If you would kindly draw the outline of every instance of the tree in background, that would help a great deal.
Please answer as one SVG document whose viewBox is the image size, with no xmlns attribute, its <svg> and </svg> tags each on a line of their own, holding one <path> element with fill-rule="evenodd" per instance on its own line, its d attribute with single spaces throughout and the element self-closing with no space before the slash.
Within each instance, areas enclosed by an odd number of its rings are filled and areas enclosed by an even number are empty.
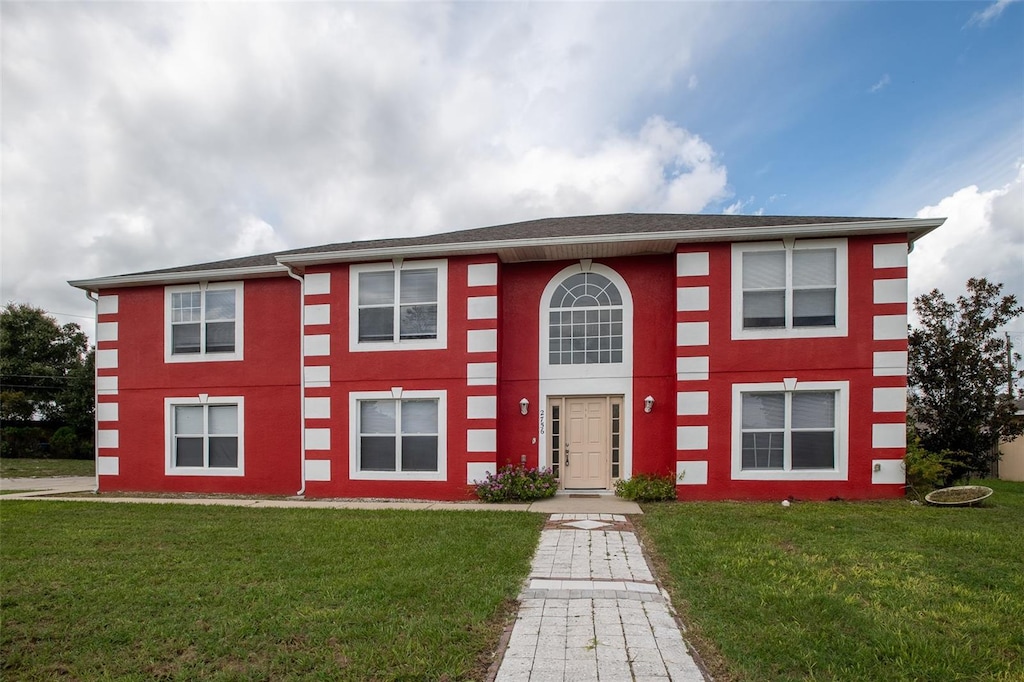
<svg viewBox="0 0 1024 682">
<path fill-rule="evenodd" d="M 3 455 L 8 456 L 29 456 L 39 454 L 39 440 L 50 441 L 60 456 L 91 453 L 94 423 L 94 353 L 79 325 L 72 323 L 61 325 L 44 311 L 29 305 L 9 303 L 0 312 L 0 418 L 3 422 Z M 60 436 L 54 443 L 50 430 L 56 426 L 62 427 Z"/>
<path fill-rule="evenodd" d="M 908 380 L 910 387 L 909 402 L 912 422 L 925 449 L 934 453 L 941 453 L 950 461 L 949 483 L 972 472 L 986 471 L 998 457 L 997 445 L 1024 432 L 1024 424 L 1016 416 L 1015 400 L 1022 392 L 1011 393 L 1011 384 L 1023 374 L 1014 370 L 1014 358 L 1010 358 L 1006 340 L 997 330 L 1024 312 L 1013 295 L 1001 296 L 1003 285 L 991 283 L 983 278 L 972 278 L 967 283 L 967 294 L 950 303 L 938 289 L 915 298 L 914 307 L 921 325 L 910 331 Z"/>
</svg>

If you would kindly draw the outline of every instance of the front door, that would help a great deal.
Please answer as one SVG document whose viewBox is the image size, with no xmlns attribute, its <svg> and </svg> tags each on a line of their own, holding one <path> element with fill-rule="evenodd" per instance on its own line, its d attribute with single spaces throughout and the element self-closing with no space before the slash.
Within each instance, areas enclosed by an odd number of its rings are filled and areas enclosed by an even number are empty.
<svg viewBox="0 0 1024 682">
<path fill-rule="evenodd" d="M 609 401 L 607 397 L 564 398 L 565 430 L 564 463 L 562 471 L 562 486 L 567 489 L 607 489 L 609 482 L 609 461 L 611 428 L 609 416 Z"/>
</svg>

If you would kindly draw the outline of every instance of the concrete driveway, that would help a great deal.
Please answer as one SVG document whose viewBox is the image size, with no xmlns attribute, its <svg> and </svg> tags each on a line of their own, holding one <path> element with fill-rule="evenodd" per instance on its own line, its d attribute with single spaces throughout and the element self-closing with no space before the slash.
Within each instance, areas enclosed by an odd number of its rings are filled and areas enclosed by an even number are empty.
<svg viewBox="0 0 1024 682">
<path fill-rule="evenodd" d="M 95 478 L 91 476 L 72 477 L 19 478 L 0 478 L 0 491 L 44 491 L 55 494 L 78 492 L 91 492 L 95 490 Z M 16 496 L 18 494 L 13 494 L 4 497 Z"/>
</svg>

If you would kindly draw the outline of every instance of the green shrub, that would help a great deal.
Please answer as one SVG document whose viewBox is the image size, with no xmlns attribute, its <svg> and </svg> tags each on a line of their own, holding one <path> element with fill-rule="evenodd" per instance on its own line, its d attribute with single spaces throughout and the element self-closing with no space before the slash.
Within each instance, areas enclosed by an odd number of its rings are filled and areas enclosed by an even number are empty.
<svg viewBox="0 0 1024 682">
<path fill-rule="evenodd" d="M 923 448 L 917 435 L 912 429 L 908 429 L 906 453 L 904 459 L 907 488 L 908 492 L 919 497 L 937 488 L 944 487 L 951 475 L 951 467 L 954 463 L 949 456 L 949 452 L 934 453 Z"/>
<path fill-rule="evenodd" d="M 33 426 L 24 427 L 20 426 L 4 426 L 0 431 L 0 456 L 7 458 L 45 458 L 50 457 L 46 442 L 47 434 L 45 430 L 39 427 Z"/>
<path fill-rule="evenodd" d="M 49 440 L 49 452 L 51 457 L 62 459 L 72 459 L 78 456 L 81 446 L 79 439 L 74 429 L 68 426 L 63 426 L 55 431 Z"/>
<path fill-rule="evenodd" d="M 645 502 L 673 500 L 677 499 L 676 488 L 676 477 L 670 474 L 662 475 L 640 473 L 629 479 L 621 479 L 615 483 L 615 494 L 627 500 Z"/>
<path fill-rule="evenodd" d="M 476 495 L 485 502 L 529 501 L 551 497 L 555 494 L 558 488 L 558 480 L 550 468 L 529 468 L 522 466 L 505 465 L 494 474 L 488 474 L 484 481 L 476 485 Z"/>
</svg>

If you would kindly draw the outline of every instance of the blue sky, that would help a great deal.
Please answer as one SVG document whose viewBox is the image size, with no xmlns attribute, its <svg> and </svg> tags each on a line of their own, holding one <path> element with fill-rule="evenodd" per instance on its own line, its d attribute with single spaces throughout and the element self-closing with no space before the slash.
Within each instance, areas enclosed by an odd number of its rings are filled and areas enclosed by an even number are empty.
<svg viewBox="0 0 1024 682">
<path fill-rule="evenodd" d="M 718 150 L 729 167 L 730 183 L 747 211 L 764 207 L 767 212 L 855 215 L 908 215 L 928 200 L 976 182 L 991 183 L 1006 179 L 1024 152 L 1024 5 L 1010 6 L 1001 18 L 984 25 L 967 25 L 973 15 L 985 7 L 976 3 L 919 2 L 867 3 L 810 3 L 798 6 L 801 22 L 783 27 L 773 39 L 747 47 L 738 44 L 732 57 L 708 66 L 726 87 L 689 107 L 684 93 L 677 102 L 687 122 Z M 751 9 L 771 13 L 778 5 L 766 4 Z M 913 182 L 901 177 L 913 172 Z"/>
<path fill-rule="evenodd" d="M 0 111 L 2 299 L 34 304 L 89 327 L 91 304 L 65 281 L 339 241 L 446 231 L 542 217 L 632 211 L 924 217 L 947 216 L 947 224 L 921 241 L 911 256 L 911 295 L 936 287 L 956 296 L 969 276 L 988 276 L 1024 299 L 1024 2 L 997 2 L 441 3 L 80 3 L 2 2 L 2 107 Z"/>
</svg>

